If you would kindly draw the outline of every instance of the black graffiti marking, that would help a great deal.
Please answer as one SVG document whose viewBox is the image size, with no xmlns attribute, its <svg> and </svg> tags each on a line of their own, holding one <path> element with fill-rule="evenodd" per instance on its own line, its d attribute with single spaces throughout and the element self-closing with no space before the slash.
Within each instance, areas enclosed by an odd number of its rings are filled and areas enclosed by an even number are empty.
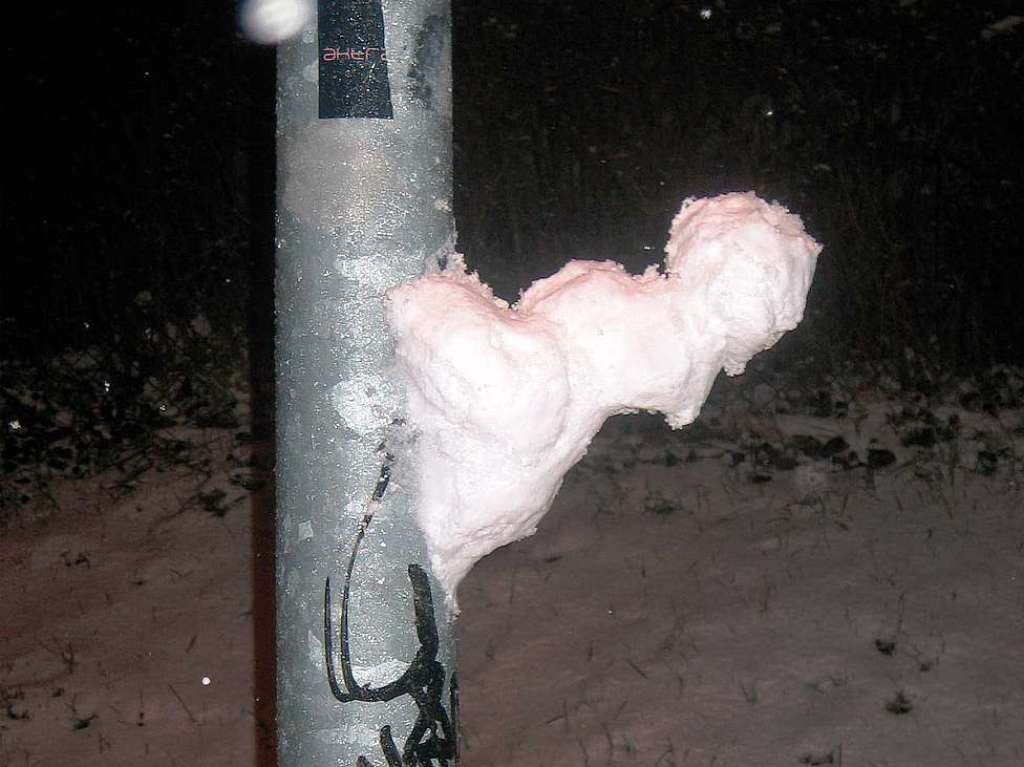
<svg viewBox="0 0 1024 767">
<path fill-rule="evenodd" d="M 334 654 L 331 620 L 331 595 L 329 579 L 325 585 L 325 651 L 329 683 L 334 697 L 340 702 L 386 702 L 408 694 L 419 708 L 417 718 L 400 754 L 394 742 L 389 725 L 380 729 L 380 745 L 389 767 L 422 766 L 437 764 L 446 767 L 457 755 L 455 731 L 442 703 L 445 669 L 436 659 L 438 638 L 431 591 L 426 571 L 414 563 L 407 568 L 413 588 L 417 632 L 421 646 L 406 671 L 395 680 L 381 687 L 375 688 L 359 684 L 354 678 L 348 643 L 347 613 L 348 582 L 342 594 L 340 649 L 339 658 L 343 685 L 339 682 L 333 658 Z M 454 712 L 457 706 L 456 692 L 457 684 L 453 674 L 450 706 Z"/>
<path fill-rule="evenodd" d="M 349 601 L 352 575 L 359 548 L 372 521 L 374 509 L 372 505 L 360 522 L 348 563 L 341 597 L 339 642 L 340 682 L 335 660 L 331 580 L 326 578 L 324 593 L 324 651 L 329 686 L 335 699 L 342 703 L 357 702 L 387 702 L 406 695 L 412 698 L 418 709 L 417 720 L 399 753 L 389 726 L 383 726 L 379 732 L 380 747 L 389 767 L 445 767 L 456 762 L 458 753 L 456 728 L 458 719 L 457 681 L 454 673 L 450 681 L 450 719 L 442 702 L 445 673 L 444 665 L 436 660 L 439 644 L 432 594 L 427 573 L 418 564 L 409 564 L 408 572 L 414 598 L 415 625 L 420 646 L 414 658 L 404 673 L 393 681 L 376 688 L 360 684 L 353 675 L 349 628 Z M 382 499 L 390 478 L 391 455 L 387 455 L 372 497 L 375 503 Z M 373 767 L 366 757 L 360 755 L 356 767 Z"/>
<path fill-rule="evenodd" d="M 374 490 L 371 497 L 373 502 L 378 502 L 382 499 L 390 480 L 391 465 L 393 461 L 393 456 L 389 453 L 385 453 L 385 459 L 383 464 Z M 353 558 L 355 555 L 355 551 L 353 551 Z M 372 518 L 372 511 L 370 515 Z"/>
</svg>

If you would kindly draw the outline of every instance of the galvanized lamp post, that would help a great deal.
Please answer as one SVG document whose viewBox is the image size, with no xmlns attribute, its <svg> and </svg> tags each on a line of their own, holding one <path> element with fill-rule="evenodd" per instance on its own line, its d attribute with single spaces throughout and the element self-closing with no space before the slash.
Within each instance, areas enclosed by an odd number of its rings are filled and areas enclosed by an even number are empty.
<svg viewBox="0 0 1024 767">
<path fill-rule="evenodd" d="M 457 763 L 454 627 L 440 590 L 430 573 L 423 539 L 413 519 L 417 490 L 390 461 L 395 425 L 402 417 L 402 391 L 389 374 L 393 350 L 383 318 L 384 293 L 389 287 L 421 275 L 426 265 L 452 251 L 450 11 L 448 0 L 385 3 L 362 0 L 319 0 L 317 21 L 278 49 L 276 352 L 277 376 L 277 623 L 279 764 L 283 767 L 326 765 L 446 765 Z"/>
</svg>

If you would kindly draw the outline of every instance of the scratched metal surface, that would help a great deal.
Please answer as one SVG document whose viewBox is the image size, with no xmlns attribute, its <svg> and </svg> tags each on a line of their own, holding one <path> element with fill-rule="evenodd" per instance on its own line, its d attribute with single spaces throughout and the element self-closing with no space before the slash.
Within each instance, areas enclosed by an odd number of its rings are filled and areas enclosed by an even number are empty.
<svg viewBox="0 0 1024 767">
<path fill-rule="evenodd" d="M 388 376 L 392 346 L 384 324 L 383 299 L 387 288 L 421 274 L 427 262 L 452 252 L 454 232 L 451 214 L 451 117 L 449 4 L 445 0 L 383 4 L 393 119 L 317 119 L 317 35 L 313 28 L 278 50 L 278 191 L 276 304 L 277 320 L 278 708 L 280 765 L 353 765 L 363 755 L 373 764 L 389 763 L 379 744 L 381 727 L 388 724 L 400 752 L 421 710 L 407 694 L 388 702 L 339 702 L 331 692 L 324 659 L 324 585 L 329 576 L 335 589 L 332 632 L 339 631 L 337 606 L 354 539 L 381 470 L 380 444 L 388 437 L 389 424 L 401 414 L 402 391 Z M 424 545 L 411 515 L 415 489 L 404 481 L 401 463 L 362 543 L 351 580 L 350 659 L 357 682 L 373 687 L 398 679 L 422 646 L 417 634 L 409 565 L 428 567 Z M 442 599 L 436 599 L 439 654 L 446 680 L 454 670 L 454 640 Z"/>
</svg>

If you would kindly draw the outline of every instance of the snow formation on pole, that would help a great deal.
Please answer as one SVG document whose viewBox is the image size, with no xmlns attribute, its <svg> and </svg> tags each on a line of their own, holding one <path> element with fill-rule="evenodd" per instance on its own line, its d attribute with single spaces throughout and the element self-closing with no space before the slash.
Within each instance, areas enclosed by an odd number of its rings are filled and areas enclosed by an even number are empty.
<svg viewBox="0 0 1024 767">
<path fill-rule="evenodd" d="M 514 308 L 498 298 L 454 257 L 445 272 L 426 276 L 390 291 L 387 316 L 398 341 L 398 361 L 408 380 L 409 419 L 418 434 L 412 461 L 420 481 L 416 516 L 428 540 L 431 563 L 454 610 L 457 585 L 475 562 L 498 547 L 532 534 L 551 504 L 567 470 L 585 454 L 588 445 L 609 415 L 640 410 L 663 412 L 674 429 L 694 421 L 719 371 L 738 375 L 755 354 L 770 347 L 801 320 L 820 245 L 807 235 L 798 217 L 747 192 L 685 202 L 672 224 L 663 273 L 655 265 L 635 277 L 615 262 L 571 261 L 553 276 L 533 283 Z"/>
</svg>

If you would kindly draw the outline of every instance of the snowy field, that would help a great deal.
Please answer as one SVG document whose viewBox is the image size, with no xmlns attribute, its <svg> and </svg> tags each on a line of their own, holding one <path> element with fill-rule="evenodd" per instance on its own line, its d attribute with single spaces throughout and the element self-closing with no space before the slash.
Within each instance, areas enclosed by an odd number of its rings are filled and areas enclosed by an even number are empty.
<svg viewBox="0 0 1024 767">
<path fill-rule="evenodd" d="M 464 763 L 465 767 L 755 765 L 1015 766 L 1024 764 L 1024 421 L 1021 378 L 1011 371 L 996 371 L 980 386 L 965 385 L 929 402 L 881 382 L 804 396 L 753 385 L 715 397 L 694 427 L 673 433 L 651 417 L 618 418 L 607 424 L 570 476 L 536 536 L 500 550 L 478 564 L 461 586 L 460 657 Z M 41 526 L 24 520 L 3 531 L 0 543 L 0 765 L 271 765 L 272 726 L 266 695 L 272 676 L 269 486 L 253 492 L 266 451 L 230 431 L 208 430 L 187 435 L 205 466 L 57 482 L 46 505 L 61 509 Z"/>
</svg>

